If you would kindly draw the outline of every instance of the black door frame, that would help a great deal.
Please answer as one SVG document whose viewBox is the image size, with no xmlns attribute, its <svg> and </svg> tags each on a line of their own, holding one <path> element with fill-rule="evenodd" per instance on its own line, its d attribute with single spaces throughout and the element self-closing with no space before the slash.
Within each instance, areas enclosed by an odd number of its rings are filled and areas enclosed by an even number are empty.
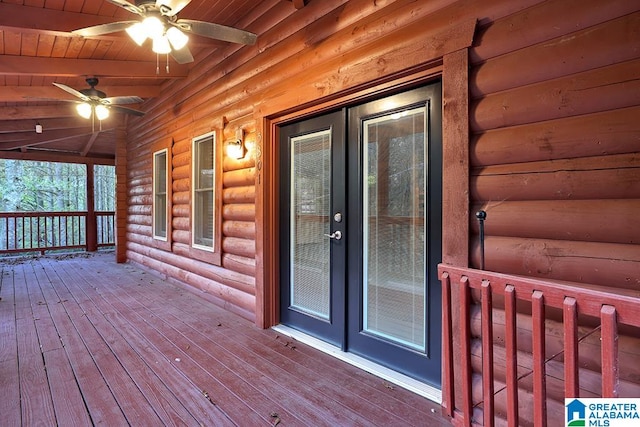
<svg viewBox="0 0 640 427">
<path fill-rule="evenodd" d="M 428 189 L 429 199 L 438 201 L 438 208 L 442 202 L 442 118 L 441 83 L 436 81 L 416 88 L 411 88 L 398 92 L 385 93 L 367 103 L 360 103 L 350 110 L 346 108 L 319 117 L 340 121 L 344 127 L 349 123 L 349 148 L 344 141 L 336 157 L 344 161 L 345 148 L 352 153 L 348 158 L 349 182 L 344 181 L 345 174 L 333 176 L 333 182 L 345 182 L 344 192 L 358 196 L 350 197 L 348 206 L 331 206 L 331 216 L 338 210 L 346 214 L 347 224 L 346 242 L 350 267 L 332 268 L 332 275 L 338 270 L 351 277 L 338 279 L 345 284 L 356 281 L 360 287 L 350 286 L 346 290 L 332 287 L 332 310 L 331 321 L 324 327 L 320 321 L 320 330 L 289 310 L 283 309 L 288 302 L 289 295 L 287 290 L 280 293 L 281 312 L 286 323 L 295 319 L 298 328 L 313 335 L 321 335 L 330 343 L 352 352 L 351 342 L 358 342 L 358 348 L 375 348 L 378 353 L 358 352 L 354 353 L 389 366 L 393 369 L 419 378 L 435 386 L 440 386 L 441 340 L 440 292 L 436 266 L 441 256 L 441 209 L 429 216 L 428 231 L 430 241 L 428 245 L 426 282 L 428 286 L 426 298 L 427 310 L 426 324 L 428 328 L 425 332 L 427 355 L 404 350 L 401 357 L 388 358 L 383 355 L 397 349 L 398 345 L 370 337 L 360 337 L 352 331 L 361 331 L 362 295 L 362 178 L 360 124 L 353 126 L 352 121 L 345 113 L 367 105 L 375 105 L 392 96 L 403 96 L 415 89 L 417 98 L 427 98 L 428 129 L 429 165 Z M 282 126 L 278 142 L 280 166 L 288 165 L 290 146 L 282 147 L 282 141 L 289 140 L 291 136 L 310 133 L 329 126 L 321 121 L 316 124 L 317 118 L 302 119 L 290 125 Z M 288 216 L 289 188 L 290 178 L 288 170 L 280 169 L 280 236 L 282 242 L 288 242 L 290 238 Z M 280 250 L 280 283 L 289 282 L 289 255 Z M 429 368 L 422 372 L 405 368 L 409 365 L 422 366 L 429 359 Z M 334 329 L 330 334 L 326 332 L 335 323 L 344 323 L 341 337 L 339 329 Z M 403 109 L 426 104 L 421 101 L 403 105 Z M 333 242 L 332 246 L 332 262 L 338 258 L 333 257 L 333 249 L 340 246 L 343 242 Z M 346 317 L 346 311 L 354 309 L 354 302 L 357 315 Z M 338 204 L 343 204 L 347 195 L 342 195 Z M 343 299 L 342 304 L 333 303 Z M 339 298 L 334 300 L 334 291 Z M 345 296 L 349 302 L 344 302 Z"/>
</svg>

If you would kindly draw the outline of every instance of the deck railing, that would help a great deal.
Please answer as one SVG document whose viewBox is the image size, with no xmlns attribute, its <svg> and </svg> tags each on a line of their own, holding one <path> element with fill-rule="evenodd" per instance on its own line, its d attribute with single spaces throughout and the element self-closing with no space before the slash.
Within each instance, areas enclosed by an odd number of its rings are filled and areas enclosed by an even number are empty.
<svg viewBox="0 0 640 427">
<path fill-rule="evenodd" d="M 597 359 L 597 355 L 578 355 L 579 344 L 584 337 L 599 330 L 600 335 L 599 372 L 594 375 L 602 379 L 594 387 L 601 396 L 594 396 L 591 391 L 587 397 L 619 397 L 620 381 L 618 338 L 620 328 L 629 328 L 636 334 L 640 325 L 640 299 L 633 296 L 615 294 L 590 288 L 465 268 L 457 268 L 440 264 L 439 271 L 443 295 L 443 407 L 446 414 L 454 418 L 454 425 L 475 425 L 494 426 L 496 422 L 496 393 L 506 391 L 506 403 L 501 395 L 501 404 L 506 407 L 506 421 L 509 426 L 521 425 L 519 406 L 534 407 L 528 419 L 535 426 L 547 426 L 547 365 L 553 358 L 563 364 L 564 398 L 581 397 L 580 375 L 582 356 Z M 494 357 L 496 353 L 494 334 L 496 327 L 493 317 L 498 305 L 500 312 L 500 323 L 504 323 L 504 335 L 499 341 L 504 341 L 504 373 L 500 381 L 496 381 Z M 518 355 L 524 354 L 519 348 L 517 318 L 522 319 L 522 312 L 530 319 L 531 341 L 526 347 L 530 350 L 526 363 L 519 364 Z M 560 351 L 549 358 L 545 346 L 548 342 L 549 310 L 555 313 L 554 323 L 559 322 Z M 518 402 L 521 388 L 520 382 L 525 376 L 532 386 L 532 392 L 525 395 L 533 402 Z M 478 348 L 472 349 L 472 327 L 476 336 L 481 330 L 481 355 Z M 587 335 L 584 327 L 578 324 L 586 320 L 589 325 Z M 478 383 L 478 373 L 473 371 L 481 370 L 481 387 Z M 480 311 L 481 325 L 477 325 L 477 312 Z M 529 366 L 526 373 L 522 373 L 523 365 Z M 482 365 L 472 358 L 480 356 Z"/>
<path fill-rule="evenodd" d="M 113 246 L 115 242 L 114 218 L 116 214 L 112 211 L 96 212 L 94 219 L 97 232 L 95 238 L 90 237 L 94 233 L 87 233 L 88 212 L 0 212 L 0 254 L 35 252 L 43 253 L 50 250 L 69 249 L 85 249 L 108 246 Z M 90 240 L 96 238 L 95 242 Z"/>
</svg>

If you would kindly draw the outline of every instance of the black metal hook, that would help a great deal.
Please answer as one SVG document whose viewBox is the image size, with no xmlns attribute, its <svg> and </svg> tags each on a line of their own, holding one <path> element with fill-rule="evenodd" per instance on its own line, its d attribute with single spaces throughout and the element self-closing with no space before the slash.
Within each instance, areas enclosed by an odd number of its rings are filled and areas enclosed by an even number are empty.
<svg viewBox="0 0 640 427">
<path fill-rule="evenodd" d="M 484 236 L 484 222 L 487 217 L 487 215 L 485 211 L 482 210 L 475 213 L 479 223 L 479 236 L 480 244 L 481 266 L 481 270 L 485 270 L 485 260 L 484 241 L 485 237 Z"/>
</svg>

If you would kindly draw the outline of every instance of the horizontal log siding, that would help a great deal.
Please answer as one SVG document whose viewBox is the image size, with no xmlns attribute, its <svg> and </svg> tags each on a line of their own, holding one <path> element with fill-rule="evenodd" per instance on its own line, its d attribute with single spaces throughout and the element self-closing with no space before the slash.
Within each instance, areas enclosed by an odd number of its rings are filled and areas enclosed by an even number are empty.
<svg viewBox="0 0 640 427">
<path fill-rule="evenodd" d="M 472 51 L 471 88 L 472 98 L 471 127 L 471 197 L 473 210 L 487 210 L 485 226 L 487 268 L 501 272 L 599 284 L 617 288 L 632 288 L 640 283 L 639 239 L 636 214 L 640 197 L 640 126 L 638 122 L 640 83 L 636 71 L 639 67 L 640 13 L 637 6 L 620 0 L 608 4 L 605 13 L 600 2 L 564 0 L 539 5 L 497 21 L 480 29 L 476 47 Z M 591 274 L 596 264 L 616 263 L 621 275 Z M 568 20 L 558 14 L 568 9 L 580 12 Z M 564 19 L 564 33 L 559 33 L 553 22 Z M 472 255 L 472 265 L 479 266 L 477 257 Z"/>
<path fill-rule="evenodd" d="M 207 264 L 190 264 L 185 267 L 196 269 L 180 274 L 175 268 L 160 267 L 163 250 L 146 251 L 151 241 L 152 152 L 171 145 L 172 175 L 171 225 L 172 263 L 178 263 L 180 257 L 189 257 L 191 188 L 190 163 L 190 138 L 215 129 L 219 141 L 232 136 L 239 127 L 243 129 L 250 150 L 243 160 L 224 159 L 222 205 L 222 266 L 219 276 L 242 274 L 255 280 L 256 250 L 256 210 L 255 205 L 256 155 L 263 138 L 256 130 L 264 115 L 291 110 L 347 90 L 351 90 L 424 63 L 426 57 L 436 60 L 447 48 L 448 34 L 458 31 L 456 26 L 448 26 L 449 22 L 458 21 L 468 28 L 483 13 L 482 17 L 498 17 L 541 0 L 527 0 L 516 6 L 493 0 L 481 8 L 473 1 L 440 0 L 435 2 L 402 0 L 371 1 L 367 0 L 331 0 L 310 3 L 298 11 L 289 2 L 263 1 L 248 26 L 260 34 L 256 46 L 228 45 L 211 54 L 210 59 L 194 64 L 187 79 L 168 83 L 162 90 L 161 96 L 145 104 L 145 117 L 129 121 L 128 182 L 129 220 L 127 230 L 129 259 L 155 267 L 171 277 L 196 283 L 195 276 L 206 276 Z M 229 306 L 241 301 L 240 312 L 255 312 L 245 299 L 225 298 L 222 292 L 219 297 Z M 220 285 L 225 286 L 223 279 L 215 279 Z M 429 37 L 420 34 L 426 28 Z"/>
<path fill-rule="evenodd" d="M 640 66 L 640 14 L 638 5 L 625 1 L 561 0 L 540 4 L 482 25 L 470 53 L 471 132 L 470 139 L 470 188 L 471 212 L 486 210 L 484 259 L 486 270 L 575 282 L 640 297 L 640 237 L 637 216 L 640 206 L 640 86 L 637 70 Z M 493 359 L 495 414 L 497 424 L 505 422 L 510 410 L 504 388 L 510 380 L 508 365 L 517 360 L 516 377 L 531 372 L 533 335 L 530 312 L 517 314 L 517 357 L 508 356 L 508 326 L 504 325 L 505 305 L 495 301 L 492 313 L 494 350 Z M 599 333 L 579 341 L 580 367 L 580 397 L 598 397 L 602 395 Z M 545 385 L 549 426 L 559 423 L 564 415 L 565 380 L 562 356 L 546 362 L 546 376 L 539 382 Z M 472 390 L 475 422 L 482 421 L 482 332 L 480 307 L 472 308 L 471 362 L 474 375 Z M 640 346 L 637 338 L 621 336 L 618 343 L 621 372 L 619 392 L 626 397 L 639 393 L 639 370 L 634 366 Z M 533 376 L 527 375 L 518 381 L 517 412 L 521 425 L 534 424 Z M 544 342 L 547 359 L 561 352 L 564 337 L 557 313 L 546 313 Z M 471 243 L 470 266 L 481 267 L 477 220 L 470 214 Z M 581 319 L 580 338 L 591 330 L 588 320 Z"/>
<path fill-rule="evenodd" d="M 637 233 L 627 232 L 640 194 L 640 145 L 638 117 L 638 6 L 634 2 L 583 0 L 485 0 L 418 0 L 331 0 L 311 2 L 298 11 L 286 2 L 264 1 L 250 25 L 260 34 L 256 46 L 242 47 L 232 45 L 211 54 L 209 59 L 194 65 L 187 80 L 172 82 L 163 88 L 162 96 L 145 104 L 146 116 L 129 122 L 129 258 L 198 287 L 211 290 L 224 305 L 251 318 L 256 312 L 254 295 L 250 291 L 259 253 L 255 253 L 256 219 L 256 176 L 261 167 L 255 161 L 263 136 L 259 134 L 264 118 L 306 107 L 422 66 L 425 57 L 436 58 L 446 49 L 447 37 L 458 27 L 477 20 L 479 27 L 470 56 L 470 198 L 472 210 L 486 209 L 487 267 L 503 272 L 585 282 L 622 290 L 631 290 L 638 280 Z M 252 148 L 243 161 L 224 159 L 222 206 L 223 255 L 221 268 L 189 260 L 190 228 L 190 138 L 214 129 L 230 135 L 241 126 Z M 172 139 L 172 254 L 148 247 L 151 220 L 143 205 L 150 203 L 151 146 Z M 478 266 L 477 246 L 472 248 L 471 265 Z M 472 222 L 471 244 L 477 245 L 476 224 Z M 528 409 L 520 408 L 520 417 L 528 417 Z M 557 401 L 550 401 L 548 408 L 557 408 Z M 480 354 L 473 344 L 474 358 Z M 517 361 L 527 363 L 524 355 Z"/>
</svg>

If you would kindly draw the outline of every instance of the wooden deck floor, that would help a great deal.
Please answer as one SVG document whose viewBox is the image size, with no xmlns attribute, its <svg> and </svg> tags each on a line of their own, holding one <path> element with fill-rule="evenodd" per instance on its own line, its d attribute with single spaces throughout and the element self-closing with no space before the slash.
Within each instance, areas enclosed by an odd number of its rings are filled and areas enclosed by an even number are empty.
<svg viewBox="0 0 640 427">
<path fill-rule="evenodd" d="M 4 261 L 0 284 L 0 414 L 2 426 L 177 425 L 197 426 L 258 425 L 360 426 L 450 426 L 449 421 L 441 416 L 438 405 L 313 349 L 284 337 L 271 330 L 261 330 L 249 322 L 217 307 L 189 291 L 166 282 L 131 265 L 115 263 L 112 254 L 75 255 Z"/>
</svg>

